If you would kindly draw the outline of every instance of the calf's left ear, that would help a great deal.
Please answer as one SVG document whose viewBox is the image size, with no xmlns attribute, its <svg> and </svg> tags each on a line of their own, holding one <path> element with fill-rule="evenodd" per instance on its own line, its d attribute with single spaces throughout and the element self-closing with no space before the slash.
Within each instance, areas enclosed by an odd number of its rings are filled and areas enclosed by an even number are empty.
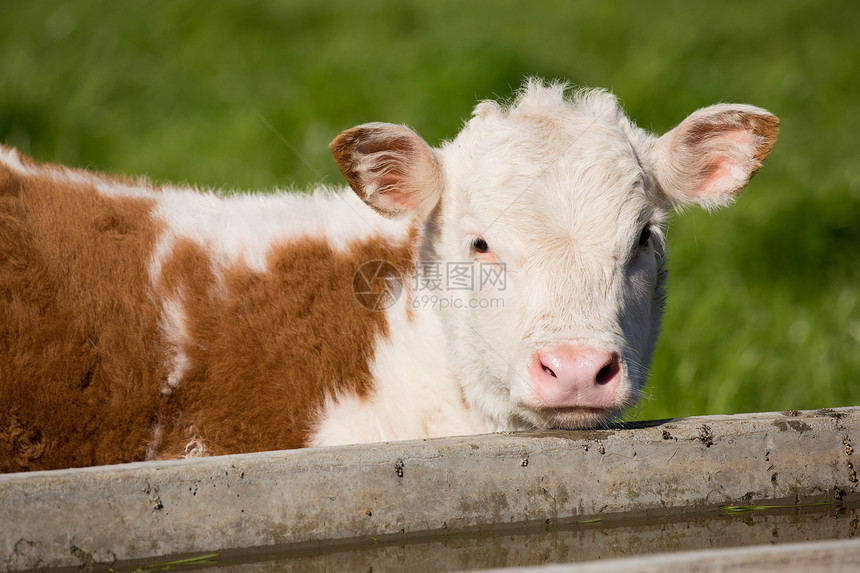
<svg viewBox="0 0 860 573">
<path fill-rule="evenodd" d="M 675 128 L 656 140 L 652 149 L 652 165 L 657 182 L 669 200 L 677 206 L 695 204 L 711 210 L 726 205 L 743 189 L 770 152 L 775 142 L 779 128 L 779 118 L 763 109 L 743 104 L 719 104 L 696 111 Z"/>
<path fill-rule="evenodd" d="M 398 217 L 411 214 L 426 218 L 437 204 L 441 196 L 443 185 L 442 171 L 435 151 L 415 132 L 404 126 L 382 123 L 368 123 L 345 131 L 332 141 L 330 149 L 335 161 L 349 184 L 359 197 L 378 212 L 389 217 Z"/>
</svg>

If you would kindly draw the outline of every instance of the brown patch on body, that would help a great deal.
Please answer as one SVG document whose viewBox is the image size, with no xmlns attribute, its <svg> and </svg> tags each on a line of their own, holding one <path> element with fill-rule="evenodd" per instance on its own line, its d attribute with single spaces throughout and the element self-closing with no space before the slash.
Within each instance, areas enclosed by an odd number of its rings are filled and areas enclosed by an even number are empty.
<svg viewBox="0 0 860 573">
<path fill-rule="evenodd" d="M 125 185 L 127 181 L 35 164 L 21 157 L 29 173 L 17 172 L 0 163 L 0 472 L 52 469 L 126 462 L 194 453 L 227 454 L 304 446 L 325 399 L 347 394 L 367 398 L 372 395 L 370 368 L 376 337 L 388 335 L 384 312 L 361 306 L 353 291 L 353 276 L 361 264 L 376 260 L 389 262 L 403 281 L 413 273 L 413 255 L 420 238 L 416 227 L 400 244 L 373 237 L 336 251 L 322 238 L 309 237 L 271 246 L 265 271 L 255 271 L 240 259 L 219 267 L 202 245 L 180 237 L 162 263 L 157 285 L 152 284 L 148 267 L 164 227 L 151 216 L 157 199 L 101 194 L 94 184 Z M 188 340 L 178 350 L 158 327 L 164 298 L 182 305 Z M 164 393 L 176 349 L 188 360 L 178 387 Z M 388 283 L 378 280 L 372 284 L 384 289 Z"/>
<path fill-rule="evenodd" d="M 201 246 L 187 240 L 178 242 L 164 265 L 159 287 L 164 296 L 179 296 L 183 300 L 190 342 L 183 350 L 191 363 L 180 385 L 169 397 L 163 453 L 166 457 L 182 456 L 191 439 L 202 441 L 211 455 L 303 447 L 306 443 L 317 415 L 326 398 L 344 394 L 366 397 L 372 392 L 369 368 L 377 335 L 388 335 L 384 313 L 361 305 L 353 293 L 353 276 L 364 263 L 377 260 L 389 262 L 404 276 L 411 274 L 414 237 L 400 245 L 390 245 L 379 239 L 353 243 L 345 252 L 335 250 L 323 239 L 309 237 L 271 247 L 265 272 L 256 272 L 240 261 L 217 271 Z"/>
<path fill-rule="evenodd" d="M 62 170 L 50 166 L 40 167 L 23 157 L 21 162 L 36 174 L 20 174 L 0 164 L 0 405 L 0 468 L 2 472 L 84 466 L 141 460 L 144 442 L 150 437 L 161 377 L 154 347 L 157 313 L 146 292 L 149 281 L 146 266 L 159 229 L 150 216 L 153 200 L 99 194 L 92 184 L 61 179 Z"/>
</svg>

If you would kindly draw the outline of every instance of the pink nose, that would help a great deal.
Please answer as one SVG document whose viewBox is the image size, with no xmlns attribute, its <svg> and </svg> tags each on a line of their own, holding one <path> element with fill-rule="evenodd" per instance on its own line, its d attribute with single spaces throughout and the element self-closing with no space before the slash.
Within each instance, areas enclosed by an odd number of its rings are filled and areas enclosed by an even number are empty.
<svg viewBox="0 0 860 573">
<path fill-rule="evenodd" d="M 565 345 L 537 351 L 533 357 L 530 369 L 531 379 L 542 406 L 548 408 L 586 407 L 591 408 L 615 408 L 615 400 L 622 376 L 620 358 L 616 352 L 575 345 Z"/>
</svg>

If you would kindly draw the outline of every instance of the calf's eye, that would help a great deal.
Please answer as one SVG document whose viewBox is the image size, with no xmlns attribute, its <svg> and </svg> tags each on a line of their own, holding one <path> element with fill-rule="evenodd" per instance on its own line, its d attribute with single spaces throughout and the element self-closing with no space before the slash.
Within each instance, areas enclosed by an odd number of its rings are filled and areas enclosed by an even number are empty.
<svg viewBox="0 0 860 573">
<path fill-rule="evenodd" d="M 489 247 L 487 243 L 484 239 L 480 237 L 476 237 L 472 243 L 473 248 L 475 252 L 483 254 L 489 252 Z"/>
<path fill-rule="evenodd" d="M 649 226 L 646 226 L 642 231 L 639 238 L 638 245 L 641 249 L 647 247 L 651 236 L 651 230 Z"/>
</svg>

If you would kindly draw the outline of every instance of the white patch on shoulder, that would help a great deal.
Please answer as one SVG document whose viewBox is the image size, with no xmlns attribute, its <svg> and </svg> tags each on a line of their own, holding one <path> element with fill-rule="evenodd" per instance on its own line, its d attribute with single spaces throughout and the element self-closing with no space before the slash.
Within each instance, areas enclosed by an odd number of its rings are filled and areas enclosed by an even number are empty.
<svg viewBox="0 0 860 573">
<path fill-rule="evenodd" d="M 223 197 L 212 193 L 168 188 L 152 195 L 158 201 L 153 216 L 165 226 L 150 261 L 149 270 L 152 284 L 157 284 L 163 264 L 168 260 L 179 240 L 191 240 L 205 251 L 212 262 L 214 277 L 219 278 L 226 267 L 240 261 L 256 272 L 265 272 L 272 247 L 310 238 L 319 238 L 328 242 L 335 251 L 347 251 L 353 242 L 379 236 L 396 244 L 408 239 L 410 225 L 408 221 L 393 221 L 378 215 L 350 191 L 334 192 L 323 187 L 312 194 L 282 192 L 275 194 L 248 194 Z"/>
<path fill-rule="evenodd" d="M 205 441 L 198 437 L 194 437 L 185 445 L 183 457 L 184 458 L 203 457 L 208 455 L 208 446 Z"/>
<path fill-rule="evenodd" d="M 160 452 L 163 441 L 163 426 L 159 423 L 156 422 L 153 426 L 152 433 L 152 438 L 150 442 L 145 445 L 145 461 L 151 461 L 161 459 Z"/>
<path fill-rule="evenodd" d="M 365 398 L 352 395 L 330 396 L 319 413 L 315 431 L 311 435 L 308 446 L 324 446 L 485 433 L 493 430 L 476 411 L 469 409 L 447 361 L 444 336 L 439 319 L 432 309 L 413 308 L 411 321 L 407 316 L 407 299 L 385 310 L 390 332 L 388 337 L 379 336 L 375 343 L 374 358 L 370 370 L 374 383 L 372 394 Z"/>
<path fill-rule="evenodd" d="M 190 239 L 204 247 L 218 266 L 241 260 L 258 272 L 265 270 L 267 257 L 273 245 L 307 237 L 318 237 L 327 239 L 334 249 L 348 249 L 351 242 L 374 236 L 385 236 L 394 241 L 403 240 L 408 236 L 409 225 L 404 222 L 389 220 L 372 211 L 350 191 L 334 192 L 323 187 L 310 195 L 286 192 L 271 194 L 240 194 L 224 197 L 208 192 L 190 192 L 185 190 L 165 189 L 159 194 L 155 217 L 167 224 L 168 230 L 158 251 L 169 253 L 175 240 L 180 237 Z"/>
<path fill-rule="evenodd" d="M 171 393 L 173 389 L 178 388 L 189 366 L 188 358 L 183 349 L 189 340 L 185 312 L 181 301 L 173 298 L 164 298 L 161 302 L 161 313 L 158 326 L 164 340 L 168 347 L 167 352 L 168 356 L 167 361 L 168 375 L 160 390 L 162 396 Z"/>
</svg>

